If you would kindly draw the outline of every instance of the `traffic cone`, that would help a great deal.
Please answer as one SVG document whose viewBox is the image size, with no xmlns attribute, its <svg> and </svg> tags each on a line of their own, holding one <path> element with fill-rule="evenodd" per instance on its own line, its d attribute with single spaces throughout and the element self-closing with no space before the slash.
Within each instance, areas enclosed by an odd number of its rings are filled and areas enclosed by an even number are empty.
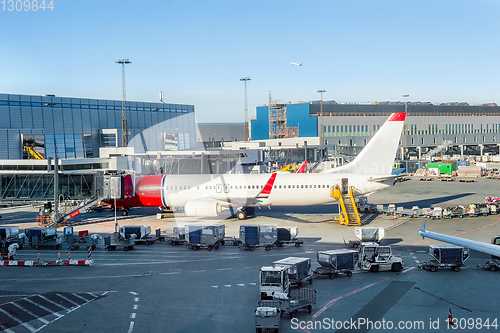
<svg viewBox="0 0 500 333">
<path fill-rule="evenodd" d="M 396 213 L 394 210 L 393 216 L 393 220 L 396 220 L 397 218 Z"/>
<path fill-rule="evenodd" d="M 453 320 L 451 309 L 450 307 L 449 311 L 448 320 L 448 324 L 449 326 L 453 326 L 454 325 Z"/>
</svg>

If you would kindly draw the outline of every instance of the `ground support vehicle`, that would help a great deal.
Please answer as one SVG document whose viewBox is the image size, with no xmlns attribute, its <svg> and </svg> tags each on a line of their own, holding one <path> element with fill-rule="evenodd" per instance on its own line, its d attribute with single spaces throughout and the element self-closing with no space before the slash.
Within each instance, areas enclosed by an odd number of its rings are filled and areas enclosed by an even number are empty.
<svg viewBox="0 0 500 333">
<path fill-rule="evenodd" d="M 281 301 L 262 300 L 261 302 L 260 300 L 258 306 L 255 310 L 255 325 L 257 333 L 270 332 L 278 332 L 280 323 L 281 311 Z"/>
<path fill-rule="evenodd" d="M 289 266 L 281 265 L 274 265 L 270 266 L 263 266 L 259 271 L 259 278 L 260 300 L 273 300 L 273 295 L 276 293 L 281 293 L 288 294 L 290 290 L 289 272 L 290 268 Z"/>
<path fill-rule="evenodd" d="M 297 238 L 299 231 L 298 232 L 298 227 L 278 227 L 277 230 L 277 239 L 275 243 L 276 248 L 277 247 L 281 247 L 285 244 L 294 244 L 296 248 L 297 247 L 300 247 L 301 243 L 302 245 L 304 240 Z"/>
<path fill-rule="evenodd" d="M 490 214 L 494 215 L 498 214 L 499 208 L 497 204 L 495 203 L 488 203 L 489 208 L 490 210 Z"/>
<path fill-rule="evenodd" d="M 218 249 L 220 245 L 224 245 L 225 229 L 225 225 L 221 225 L 215 224 L 216 225 L 194 224 L 189 224 L 185 226 L 186 238 L 187 242 L 186 246 L 194 250 L 198 250 L 200 248 L 206 248 L 209 252 L 213 249 Z"/>
<path fill-rule="evenodd" d="M 482 265 L 476 265 L 478 268 L 482 268 L 487 270 L 494 271 L 500 270 L 500 260 L 498 259 L 488 259 L 486 263 Z"/>
<path fill-rule="evenodd" d="M 452 208 L 448 207 L 443 209 L 442 214 L 444 219 L 451 219 L 455 216 L 453 212 Z"/>
<path fill-rule="evenodd" d="M 319 251 L 317 254 L 317 261 L 321 266 L 317 268 L 313 271 L 314 275 L 319 276 L 327 276 L 332 280 L 338 273 L 345 273 L 348 277 L 352 277 L 352 272 L 355 268 L 355 265 L 358 259 L 358 251 L 354 250 L 330 250 L 328 251 Z"/>
<path fill-rule="evenodd" d="M 443 209 L 440 207 L 434 207 L 432 211 L 431 219 L 442 219 L 443 217 Z"/>
<path fill-rule="evenodd" d="M 368 244 L 360 247 L 358 257 L 358 267 L 362 270 L 366 270 L 371 272 L 388 271 L 392 271 L 397 272 L 401 271 L 404 267 L 404 263 L 402 258 L 398 255 L 393 255 L 391 246 L 381 246 L 377 244 Z"/>
<path fill-rule="evenodd" d="M 252 251 L 258 247 L 265 247 L 266 250 L 269 251 L 273 248 L 277 240 L 277 229 L 276 225 L 241 225 L 239 235 L 239 243 L 238 247 L 242 249 L 246 249 Z"/>
<path fill-rule="evenodd" d="M 476 203 L 476 208 L 478 215 L 488 216 L 490 213 L 490 207 L 485 203 L 478 203 L 477 205 Z"/>
<path fill-rule="evenodd" d="M 15 247 L 11 247 L 12 244 L 17 244 L 16 250 L 22 247 L 22 242 L 19 236 L 19 227 L 0 227 L 0 257 L 7 259 L 10 252 L 11 258 L 13 253 L 12 250 Z M 11 251 L 8 251 L 10 247 Z"/>
<path fill-rule="evenodd" d="M 365 196 L 360 196 L 356 197 L 356 203 L 358 210 L 358 211 L 368 213 L 375 213 L 377 212 L 377 208 L 376 205 L 369 203 L 368 202 L 368 198 Z"/>
<path fill-rule="evenodd" d="M 469 250 L 463 247 L 452 245 L 429 245 L 429 254 L 433 258 L 429 261 L 425 261 L 421 263 L 418 267 L 424 270 L 431 270 L 429 271 L 434 272 L 439 268 L 449 267 L 457 272 L 460 271 L 460 267 L 464 266 L 464 262 L 468 259 L 469 255 Z"/>
<path fill-rule="evenodd" d="M 35 249 L 46 248 L 54 249 L 58 249 L 61 247 L 63 238 L 61 233 L 57 232 L 56 228 L 38 227 L 31 228 L 25 229 L 25 233 L 28 239 L 30 246 Z"/>
<path fill-rule="evenodd" d="M 479 215 L 479 211 L 476 209 L 476 205 L 474 204 L 472 204 L 468 207 L 467 212 L 470 218 L 471 217 L 477 217 Z"/>
<path fill-rule="evenodd" d="M 116 250 L 117 247 L 121 247 L 123 246 L 124 251 L 128 251 L 133 249 L 135 244 L 135 236 L 131 235 L 127 238 L 123 237 L 120 232 L 114 232 L 111 236 L 105 237 L 105 247 L 108 251 L 112 251 Z"/>
<path fill-rule="evenodd" d="M 292 297 L 288 294 L 282 293 L 274 293 L 274 300 L 278 300 L 281 301 L 281 310 L 282 314 L 289 314 L 290 318 L 296 317 L 298 310 L 303 309 L 307 310 L 310 314 L 314 305 L 316 304 L 316 293 L 317 293 L 315 289 L 308 289 L 300 288 L 298 297 Z"/>
<path fill-rule="evenodd" d="M 451 207 L 450 210 L 452 211 L 452 215 L 455 217 L 463 218 L 464 217 L 468 214 L 467 212 L 467 208 L 463 206 L 454 206 L 456 207 Z"/>
<path fill-rule="evenodd" d="M 347 243 L 344 244 L 351 247 L 357 248 L 364 242 L 374 242 L 378 243 L 385 237 L 385 232 L 383 227 L 355 227 L 355 235 L 359 240 L 351 240 Z"/>
<path fill-rule="evenodd" d="M 78 236 L 75 236 L 73 232 L 73 227 L 64 227 L 64 240 L 68 245 L 69 250 L 78 250 L 81 246 L 86 249 L 90 246 L 93 250 L 97 248 L 98 238 L 94 237 L 94 238 L 90 236 L 88 230 L 79 231 Z"/>
<path fill-rule="evenodd" d="M 301 286 L 303 282 L 309 281 L 311 285 L 313 282 L 313 274 L 311 266 L 311 258 L 292 257 L 288 257 L 283 259 L 273 262 L 273 265 L 282 266 L 288 267 L 289 282 L 291 287 Z"/>
</svg>

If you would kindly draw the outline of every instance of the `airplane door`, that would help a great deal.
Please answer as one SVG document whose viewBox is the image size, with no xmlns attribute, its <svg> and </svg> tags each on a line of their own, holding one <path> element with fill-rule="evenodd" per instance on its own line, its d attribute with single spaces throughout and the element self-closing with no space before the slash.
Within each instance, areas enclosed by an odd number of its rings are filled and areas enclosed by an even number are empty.
<svg viewBox="0 0 500 333">
<path fill-rule="evenodd" d="M 341 193 L 344 194 L 348 194 L 348 178 L 342 178 L 341 183 Z"/>
</svg>

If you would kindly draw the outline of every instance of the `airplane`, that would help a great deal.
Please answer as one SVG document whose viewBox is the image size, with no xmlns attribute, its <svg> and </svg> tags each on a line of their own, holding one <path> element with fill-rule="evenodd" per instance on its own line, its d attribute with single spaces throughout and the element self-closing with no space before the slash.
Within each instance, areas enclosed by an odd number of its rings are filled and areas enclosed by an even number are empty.
<svg viewBox="0 0 500 333">
<path fill-rule="evenodd" d="M 303 62 L 302 62 L 299 64 L 300 63 L 290 62 L 292 65 L 297 66 L 302 66 Z"/>
<path fill-rule="evenodd" d="M 270 174 L 236 174 L 160 175 L 138 176 L 125 190 L 133 194 L 128 199 L 116 200 L 116 206 L 123 208 L 147 206 L 169 208 L 184 207 L 185 216 L 218 216 L 224 208 L 237 209 L 236 217 L 242 221 L 255 212 L 255 207 L 288 206 L 301 206 L 325 204 L 337 202 L 331 195 L 331 188 L 338 185 L 346 192 L 352 185 L 356 196 L 374 193 L 394 184 L 397 176 L 391 173 L 405 119 L 407 113 L 393 113 L 355 159 L 349 164 L 319 173 L 287 173 L 277 172 Z M 107 201 L 114 204 L 113 200 Z"/>
<path fill-rule="evenodd" d="M 443 234 L 425 230 L 426 222 L 425 220 L 422 226 L 419 231 L 419 233 L 423 238 L 427 237 L 433 239 L 452 244 L 465 247 L 480 252 L 492 255 L 494 257 L 500 257 L 500 237 L 497 236 L 493 238 L 493 242 L 491 243 L 482 242 Z"/>
<path fill-rule="evenodd" d="M 304 173 L 306 169 L 308 161 L 306 160 L 305 160 L 298 169 L 296 173 Z"/>
</svg>

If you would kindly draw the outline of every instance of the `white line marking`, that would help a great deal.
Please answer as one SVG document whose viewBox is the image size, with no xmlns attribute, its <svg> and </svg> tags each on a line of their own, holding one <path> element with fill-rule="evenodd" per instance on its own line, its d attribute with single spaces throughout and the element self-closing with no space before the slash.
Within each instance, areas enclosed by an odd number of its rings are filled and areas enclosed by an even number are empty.
<svg viewBox="0 0 500 333">
<path fill-rule="evenodd" d="M 131 291 L 128 292 L 133 295 L 138 295 L 138 293 Z"/>
<path fill-rule="evenodd" d="M 231 287 L 231 285 L 223 285 L 226 287 Z"/>
<path fill-rule="evenodd" d="M 74 306 L 78 306 L 81 304 L 78 304 L 64 296 L 60 294 L 57 294 L 55 295 L 61 298 L 74 305 Z"/>
<path fill-rule="evenodd" d="M 256 283 L 249 283 L 250 285 L 254 285 L 255 287 Z"/>
<path fill-rule="evenodd" d="M 244 284 L 236 284 L 239 286 L 244 286 Z"/>
<path fill-rule="evenodd" d="M 51 300 L 48 299 L 42 295 L 37 294 L 37 296 L 47 301 L 52 304 L 61 308 L 65 310 L 67 310 L 67 308 L 61 305 L 56 303 Z"/>
<path fill-rule="evenodd" d="M 72 293 L 72 295 L 84 301 L 85 303 L 89 301 L 89 300 L 86 299 L 82 297 L 75 293 Z"/>
<path fill-rule="evenodd" d="M 134 304 L 133 309 L 136 310 L 138 309 L 138 305 L 136 304 Z"/>
<path fill-rule="evenodd" d="M 133 331 L 134 323 L 135 322 L 131 321 L 130 324 L 129 328 L 128 333 L 131 333 Z"/>
<path fill-rule="evenodd" d="M 33 332 L 37 332 L 37 329 L 36 329 L 30 325 L 20 320 L 6 311 L 0 308 L 0 312 L 1 312 L 8 317 L 19 323 L 21 325 L 28 329 L 29 331 Z"/>
<path fill-rule="evenodd" d="M 165 273 L 161 273 L 161 275 L 168 275 L 179 274 L 179 272 L 169 272 Z"/>
<path fill-rule="evenodd" d="M 98 297 L 94 294 L 90 292 L 88 292 L 86 293 L 92 296 L 92 297 L 96 298 Z"/>
<path fill-rule="evenodd" d="M 420 262 L 419 260 L 415 260 L 415 261 L 418 265 Z"/>
<path fill-rule="evenodd" d="M 207 270 L 197 270 L 193 271 L 189 271 L 192 273 L 206 272 L 205 271 Z"/>
<path fill-rule="evenodd" d="M 220 271 L 231 270 L 234 268 L 221 268 L 217 270 L 219 270 Z"/>
<path fill-rule="evenodd" d="M 220 286 L 210 286 L 213 288 L 218 288 Z"/>
<path fill-rule="evenodd" d="M 21 306 L 16 303 L 12 302 L 8 302 L 23 311 L 34 317 L 42 322 L 42 323 L 47 324 L 50 322 L 48 321 L 43 318 L 36 315 L 30 311 Z"/>
<path fill-rule="evenodd" d="M 136 313 L 131 313 L 131 316 L 129 316 L 133 319 L 135 319 L 136 315 Z"/>
<path fill-rule="evenodd" d="M 49 309 L 44 306 L 33 301 L 28 298 L 23 299 L 30 303 L 41 308 L 42 309 L 54 315 L 58 318 L 60 318 L 64 316 L 62 315 L 57 312 L 55 312 Z"/>
<path fill-rule="evenodd" d="M 134 302 L 138 302 L 139 301 L 139 297 L 135 297 L 134 300 Z"/>
</svg>

